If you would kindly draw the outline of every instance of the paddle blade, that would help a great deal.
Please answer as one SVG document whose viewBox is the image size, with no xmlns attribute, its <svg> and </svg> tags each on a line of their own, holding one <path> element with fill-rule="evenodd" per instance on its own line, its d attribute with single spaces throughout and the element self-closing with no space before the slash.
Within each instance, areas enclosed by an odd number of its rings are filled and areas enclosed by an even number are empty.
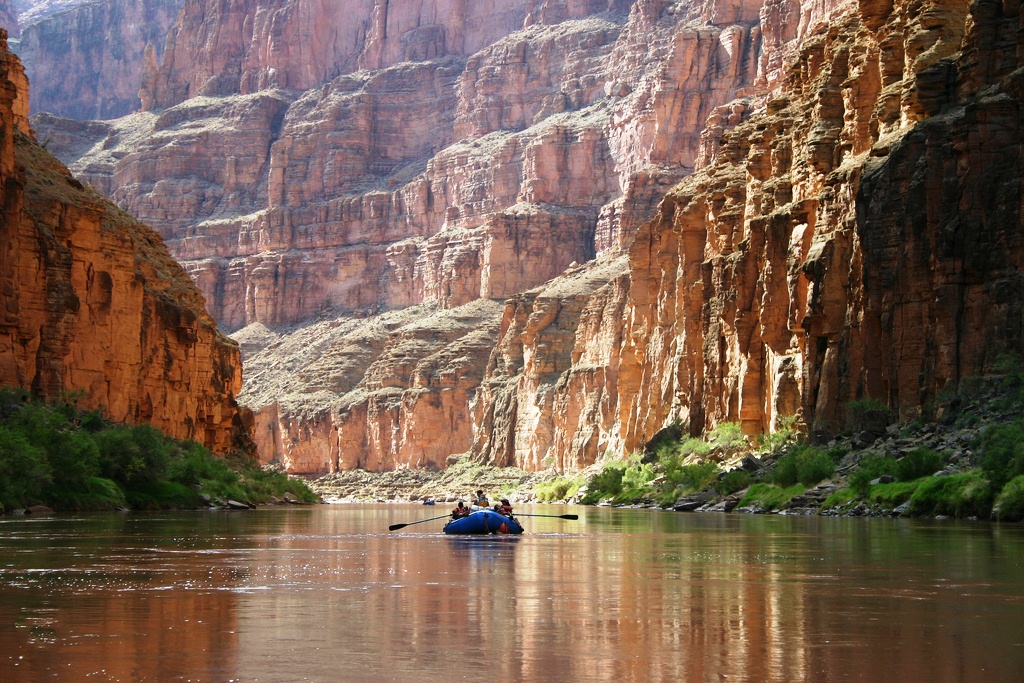
<svg viewBox="0 0 1024 683">
<path fill-rule="evenodd" d="M 400 529 L 408 525 L 404 523 L 399 524 L 390 525 L 388 530 L 392 531 Z"/>
<path fill-rule="evenodd" d="M 560 515 L 559 517 L 564 519 L 571 520 L 577 520 L 579 519 L 579 515 L 575 514 L 566 514 L 564 515 Z"/>
</svg>

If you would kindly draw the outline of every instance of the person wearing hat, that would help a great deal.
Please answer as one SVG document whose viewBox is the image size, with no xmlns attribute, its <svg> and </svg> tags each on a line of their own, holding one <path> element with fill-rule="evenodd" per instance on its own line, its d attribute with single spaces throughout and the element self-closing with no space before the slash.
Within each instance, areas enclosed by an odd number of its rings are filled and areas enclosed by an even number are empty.
<svg viewBox="0 0 1024 683">
<path fill-rule="evenodd" d="M 498 512 L 508 517 L 512 517 L 513 509 L 508 499 L 502 498 L 500 501 L 500 506 L 496 506 Z"/>
</svg>

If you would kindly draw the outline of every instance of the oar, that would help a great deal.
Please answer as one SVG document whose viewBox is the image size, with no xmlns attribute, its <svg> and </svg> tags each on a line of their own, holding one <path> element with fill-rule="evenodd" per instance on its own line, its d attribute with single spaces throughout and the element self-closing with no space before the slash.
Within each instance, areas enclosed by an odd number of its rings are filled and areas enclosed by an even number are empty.
<svg viewBox="0 0 1024 683">
<path fill-rule="evenodd" d="M 576 514 L 565 514 L 559 515 L 541 514 L 537 514 L 515 513 L 514 516 L 519 517 L 547 517 L 564 519 L 571 520 L 578 520 L 579 516 Z"/>
<path fill-rule="evenodd" d="M 392 531 L 400 529 L 410 525 L 422 523 L 426 522 L 446 518 L 451 516 L 449 515 L 443 515 L 441 516 L 433 517 L 409 523 L 395 524 L 389 526 L 389 530 Z"/>
</svg>

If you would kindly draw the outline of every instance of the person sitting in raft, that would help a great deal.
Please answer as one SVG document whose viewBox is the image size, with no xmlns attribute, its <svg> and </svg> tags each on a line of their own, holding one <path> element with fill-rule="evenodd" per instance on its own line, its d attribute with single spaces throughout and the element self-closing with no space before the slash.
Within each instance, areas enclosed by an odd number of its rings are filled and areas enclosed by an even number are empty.
<svg viewBox="0 0 1024 683">
<path fill-rule="evenodd" d="M 457 519 L 469 516 L 470 513 L 470 509 L 464 505 L 463 501 L 459 501 L 456 507 L 451 511 L 452 519 Z"/>
<path fill-rule="evenodd" d="M 512 517 L 513 513 L 513 508 L 507 499 L 503 498 L 500 501 L 500 505 L 496 505 L 496 511 L 503 515 L 508 517 Z"/>
<path fill-rule="evenodd" d="M 476 497 L 472 505 L 482 508 L 486 508 L 491 507 L 487 498 L 481 489 L 476 492 Z"/>
</svg>

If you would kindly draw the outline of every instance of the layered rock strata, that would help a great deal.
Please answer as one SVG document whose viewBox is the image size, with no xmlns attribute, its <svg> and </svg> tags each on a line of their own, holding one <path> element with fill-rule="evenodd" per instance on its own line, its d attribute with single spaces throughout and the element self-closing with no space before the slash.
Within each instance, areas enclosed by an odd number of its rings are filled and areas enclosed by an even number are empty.
<svg viewBox="0 0 1024 683">
<path fill-rule="evenodd" d="M 763 2 L 385 2 L 340 3 L 353 25 L 315 3 L 186 2 L 162 63 L 143 78 L 143 112 L 115 122 L 85 125 L 38 119 L 36 125 L 76 152 L 75 169 L 161 230 L 229 328 L 238 328 L 255 366 L 245 394 L 259 411 L 262 456 L 302 471 L 444 465 L 446 455 L 467 452 L 482 462 L 575 470 L 607 451 L 630 452 L 674 420 L 697 433 L 723 421 L 740 421 L 748 435 L 773 429 L 781 417 L 796 416 L 810 428 L 840 426 L 849 400 L 878 399 L 905 418 L 1021 341 L 1017 89 L 1019 11 L 1016 2 L 767 0 Z"/>
<path fill-rule="evenodd" d="M 143 73 L 161 59 L 167 35 L 177 16 L 183 0 L 101 0 L 66 4 L 46 13 L 46 2 L 25 14 L 18 53 L 33 85 L 31 108 L 32 112 L 45 112 L 78 120 L 115 118 L 140 110 L 139 90 Z"/>
<path fill-rule="evenodd" d="M 34 125 L 84 178 L 159 230 L 207 296 L 211 311 L 225 325 L 309 326 L 309 321 L 339 315 L 338 320 L 423 304 L 454 310 L 476 301 L 516 296 L 602 253 L 618 254 L 669 186 L 691 171 L 702 151 L 703 119 L 746 89 L 765 89 L 773 76 L 761 68 L 760 2 L 700 6 L 659 0 L 460 2 L 349 2 L 330 6 L 300 2 L 194 2 L 185 3 L 161 64 L 142 79 L 143 112 L 115 121 L 84 124 L 37 116 Z M 328 429 L 308 431 L 305 413 L 314 408 L 324 414 L 351 390 L 348 384 L 331 389 L 330 401 L 319 389 L 295 389 L 274 408 L 255 403 L 277 427 L 260 431 L 297 437 L 266 440 L 269 458 L 295 463 L 304 471 L 333 467 L 335 448 L 321 442 L 339 433 L 337 409 Z M 437 448 L 396 450 L 388 439 L 355 439 L 350 460 L 384 468 L 444 460 Z M 446 448 L 465 451 L 477 437 L 469 406 L 487 363 L 479 362 L 458 411 L 469 421 Z M 372 419 L 361 418 L 358 434 L 370 434 Z M 254 396 L 274 386 L 254 379 Z M 318 461 L 302 452 L 327 453 Z"/>
<path fill-rule="evenodd" d="M 450 455 L 467 452 L 473 443 L 474 429 L 469 407 L 487 363 L 501 315 L 501 304 L 488 300 L 480 300 L 450 310 L 421 305 L 368 318 L 330 317 L 282 334 L 256 324 L 237 333 L 246 357 L 247 388 L 240 398 L 257 411 L 255 437 L 263 456 L 276 453 L 278 463 L 295 473 L 322 473 L 357 468 L 386 471 L 400 465 L 417 468 L 445 468 Z"/>
<path fill-rule="evenodd" d="M 219 452 L 248 447 L 252 438 L 235 398 L 242 381 L 238 346 L 219 332 L 204 307 L 202 296 L 165 248 L 159 236 L 74 179 L 65 168 L 36 143 L 28 126 L 28 82 L 16 57 L 7 50 L 5 33 L 0 33 L 0 269 L 0 384 L 24 387 L 43 400 L 58 400 L 70 392 L 82 392 L 81 407 L 100 409 L 110 420 L 133 423 L 149 422 L 172 437 L 196 440 Z"/>
<path fill-rule="evenodd" d="M 1020 16 L 1017 7 L 989 1 L 966 6 L 952 0 L 929 5 L 924 13 L 913 3 L 860 3 L 854 12 L 812 34 L 799 52 L 781 91 L 757 114 L 724 135 L 716 162 L 669 193 L 656 219 L 642 228 L 630 251 L 629 329 L 622 356 L 635 358 L 619 397 L 638 397 L 620 406 L 623 445 L 634 447 L 671 419 L 687 420 L 695 432 L 726 420 L 741 421 L 749 434 L 770 430 L 781 416 L 798 415 L 812 428 L 841 429 L 849 401 L 874 399 L 903 419 L 910 419 L 944 391 L 954 393 L 963 377 L 982 375 L 1001 354 L 1018 352 L 1022 337 L 1020 185 Z"/>
</svg>

